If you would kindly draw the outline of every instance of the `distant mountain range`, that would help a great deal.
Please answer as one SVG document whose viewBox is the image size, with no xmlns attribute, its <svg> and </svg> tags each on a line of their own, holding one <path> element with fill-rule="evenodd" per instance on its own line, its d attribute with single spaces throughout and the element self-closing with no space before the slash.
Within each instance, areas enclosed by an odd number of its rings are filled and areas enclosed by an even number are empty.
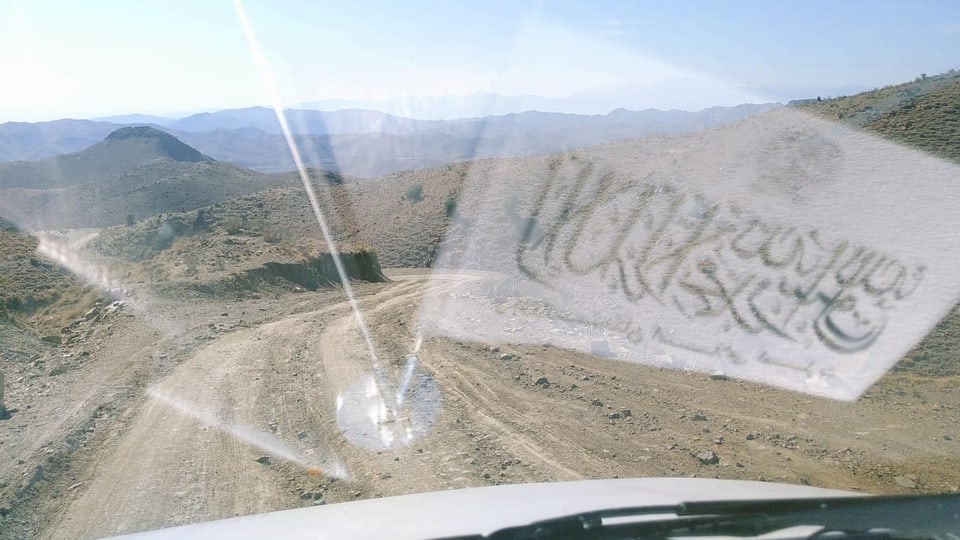
<svg viewBox="0 0 960 540">
<path fill-rule="evenodd" d="M 399 117 L 374 110 L 350 109 L 331 111 L 300 109 L 288 109 L 285 115 L 293 133 L 315 135 L 369 133 L 408 134 L 441 127 L 443 122 Z M 194 114 L 183 118 L 168 118 L 145 115 L 133 115 L 113 117 L 111 121 L 121 123 L 150 124 L 183 132 L 202 132 L 215 130 L 255 128 L 267 133 L 280 134 L 281 130 L 273 108 L 251 107 Z"/>
<path fill-rule="evenodd" d="M 605 115 L 582 115 L 534 111 L 456 120 L 416 120 L 371 110 L 349 109 L 330 112 L 301 109 L 287 110 L 287 118 L 307 165 L 354 176 L 373 176 L 397 170 L 416 169 L 476 158 L 518 156 L 567 150 L 630 138 L 686 132 L 715 127 L 779 106 L 775 104 L 746 104 L 733 107 L 715 107 L 696 112 L 655 110 L 633 111 L 618 109 Z M 290 171 L 294 166 L 272 108 L 255 107 L 197 114 L 177 119 L 140 115 L 112 117 L 112 121 L 62 120 L 32 124 L 20 123 L 0 124 L 0 161 L 34 160 L 90 147 L 121 126 L 145 123 L 166 131 L 210 157 L 266 172 Z"/>
<path fill-rule="evenodd" d="M 482 91 L 463 96 L 410 96 L 385 99 L 330 99 L 294 104 L 292 108 L 330 111 L 344 109 L 373 109 L 398 116 L 431 120 L 446 120 L 508 114 L 529 111 L 556 112 L 590 115 L 604 115 L 616 107 L 632 110 L 646 110 L 654 107 L 663 110 L 677 109 L 695 111 L 711 106 L 744 103 L 785 102 L 806 97 L 847 95 L 863 91 L 867 87 L 850 85 L 835 87 L 814 86 L 799 88 L 794 86 L 768 87 L 750 87 L 738 86 L 705 77 L 692 76 L 667 80 L 652 84 L 633 84 L 599 87 L 563 97 L 549 97 L 530 95 L 506 95 Z"/>
<path fill-rule="evenodd" d="M 103 121 L 67 120 L 29 124 L 0 124 L 0 149 L 20 159 L 0 164 L 0 215 L 26 229 L 38 229 L 111 226 L 159 213 L 188 210 L 276 186 L 293 185 L 296 176 L 269 174 L 263 171 L 290 171 L 294 168 L 284 136 L 279 133 L 272 109 L 251 108 L 196 115 L 170 122 L 168 126 L 121 125 Z M 476 158 L 544 154 L 659 133 L 678 133 L 719 126 L 771 108 L 776 105 L 743 105 L 736 107 L 707 109 L 699 112 L 618 109 L 604 116 L 530 112 L 451 121 L 411 120 L 373 111 L 347 110 L 332 112 L 294 110 L 287 112 L 306 165 L 353 177 L 374 177 L 392 171 L 428 168 Z M 41 159 L 23 160 L 45 153 L 58 153 Z"/>
</svg>

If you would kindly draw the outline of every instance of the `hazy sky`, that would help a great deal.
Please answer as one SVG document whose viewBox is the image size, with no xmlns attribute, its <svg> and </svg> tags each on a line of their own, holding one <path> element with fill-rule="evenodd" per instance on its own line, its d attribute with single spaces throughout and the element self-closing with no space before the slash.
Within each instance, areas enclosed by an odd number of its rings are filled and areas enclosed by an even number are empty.
<svg viewBox="0 0 960 540">
<path fill-rule="evenodd" d="M 645 87 L 652 107 L 667 108 L 684 103 L 723 104 L 768 98 L 801 97 L 899 82 L 960 67 L 960 1 L 684 1 L 680 2 L 464 1 L 245 1 L 244 5 L 287 103 L 333 98 L 381 98 L 405 95 L 463 95 L 482 90 L 513 95 L 563 96 L 598 88 Z M 230 0 L 92 1 L 0 0 L 0 121 L 84 117 L 136 112 L 164 114 L 268 104 Z"/>
</svg>

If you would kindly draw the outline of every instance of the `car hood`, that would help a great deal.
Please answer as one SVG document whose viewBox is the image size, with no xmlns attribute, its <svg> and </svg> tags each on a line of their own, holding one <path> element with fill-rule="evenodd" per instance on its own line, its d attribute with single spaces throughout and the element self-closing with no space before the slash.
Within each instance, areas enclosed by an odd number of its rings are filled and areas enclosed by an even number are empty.
<svg viewBox="0 0 960 540">
<path fill-rule="evenodd" d="M 851 496 L 850 492 L 776 483 L 688 478 L 650 478 L 646 479 L 620 479 L 510 485 L 462 489 L 373 499 L 252 515 L 128 535 L 116 538 L 153 540 L 222 538 L 237 539 L 259 539 L 274 536 L 287 539 L 363 538 L 382 537 L 402 539 L 491 533 L 499 529 L 564 515 L 611 508 L 670 505 L 694 501 L 829 497 Z"/>
</svg>

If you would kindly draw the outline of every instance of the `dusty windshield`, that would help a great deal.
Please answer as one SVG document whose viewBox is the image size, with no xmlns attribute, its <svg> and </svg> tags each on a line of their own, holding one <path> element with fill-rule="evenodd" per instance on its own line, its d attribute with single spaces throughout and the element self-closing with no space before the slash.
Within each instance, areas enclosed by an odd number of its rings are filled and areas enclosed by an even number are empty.
<svg viewBox="0 0 960 540">
<path fill-rule="evenodd" d="M 669 477 L 747 480 L 875 494 L 945 493 L 960 487 L 957 230 L 960 78 L 951 51 L 960 50 L 960 10 L 936 3 L 635 6 L 551 2 L 478 4 L 296 3 L 65 4 L 12 1 L 0 9 L 0 345 L 0 538 L 94 538 L 266 512 L 460 488 L 573 480 Z"/>
</svg>

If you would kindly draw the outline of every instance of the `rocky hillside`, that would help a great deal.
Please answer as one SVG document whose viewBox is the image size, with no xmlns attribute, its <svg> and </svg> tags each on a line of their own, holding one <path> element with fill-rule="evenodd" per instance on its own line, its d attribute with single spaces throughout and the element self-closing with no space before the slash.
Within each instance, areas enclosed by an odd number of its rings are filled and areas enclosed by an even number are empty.
<svg viewBox="0 0 960 540">
<path fill-rule="evenodd" d="M 801 110 L 808 111 L 824 118 L 845 123 L 948 159 L 960 161 L 960 71 L 952 70 L 947 73 L 933 76 L 921 75 L 916 80 L 855 95 L 818 101 L 810 100 L 794 105 Z"/>
<path fill-rule="evenodd" d="M 495 162 L 483 161 L 423 171 L 390 174 L 373 182 L 359 182 L 321 171 L 311 170 L 320 205 L 336 238 L 348 250 L 373 248 L 384 267 L 426 267 L 431 265 L 448 228 L 459 224 L 457 205 L 458 192 L 469 171 L 477 167 L 491 167 Z M 231 199 L 192 212 L 166 214 L 140 221 L 131 227 L 118 227 L 106 230 L 91 244 L 101 253 L 130 261 L 148 261 L 169 249 L 187 249 L 186 238 L 202 243 L 202 249 L 194 256 L 211 261 L 212 249 L 204 242 L 225 243 L 226 252 L 235 253 L 247 244 L 254 244 L 265 250 L 285 257 L 326 251 L 315 216 L 302 187 L 282 187 Z M 200 261 L 196 272 L 203 273 L 210 271 Z M 290 184 L 301 181 L 290 175 L 287 179 Z"/>
<path fill-rule="evenodd" d="M 52 316 L 53 311 L 65 312 L 65 319 L 73 315 L 71 307 L 78 304 L 80 298 L 92 293 L 92 287 L 86 287 L 69 272 L 37 253 L 38 240 L 28 234 L 7 229 L 0 231 L 0 244 L 2 251 L 0 258 L 0 319 L 11 320 L 23 319 L 36 315 Z"/>
<path fill-rule="evenodd" d="M 303 197 L 289 188 L 269 190 L 185 213 L 166 213 L 140 221 L 130 226 L 117 226 L 102 231 L 88 246 L 121 282 L 135 289 L 186 288 L 220 296 L 244 295 L 271 290 L 314 290 L 340 282 L 328 249 L 312 235 L 303 234 L 313 216 L 292 209 L 305 207 Z M 342 261 L 349 278 L 372 282 L 385 281 L 377 254 L 359 241 L 339 245 Z"/>
<path fill-rule="evenodd" d="M 62 342 L 61 330 L 71 322 L 79 318 L 98 302 L 102 303 L 106 300 L 102 291 L 84 283 L 37 252 L 38 240 L 30 235 L 8 228 L 0 227 L 0 370 L 7 371 L 5 363 L 29 362 Z"/>
</svg>

